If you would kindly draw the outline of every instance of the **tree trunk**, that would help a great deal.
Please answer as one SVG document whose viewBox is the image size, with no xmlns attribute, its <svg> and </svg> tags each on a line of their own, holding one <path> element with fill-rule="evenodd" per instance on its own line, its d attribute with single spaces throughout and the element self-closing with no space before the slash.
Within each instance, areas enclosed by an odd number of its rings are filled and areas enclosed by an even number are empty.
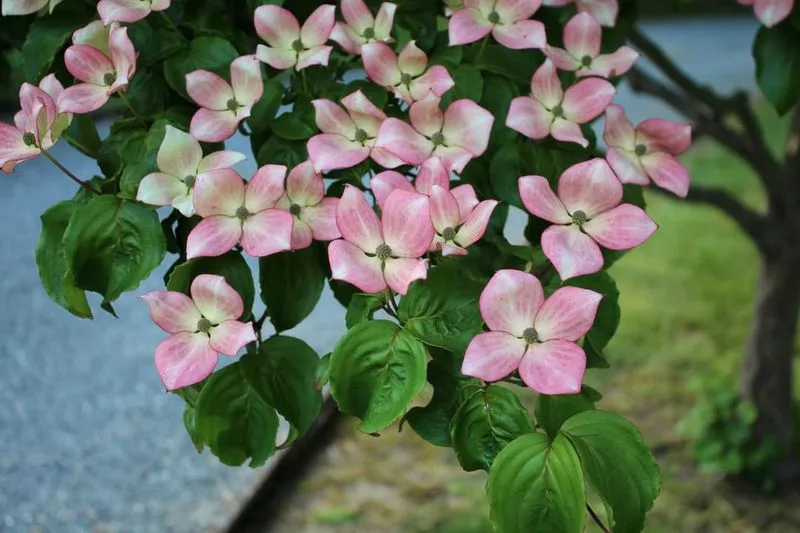
<svg viewBox="0 0 800 533">
<path fill-rule="evenodd" d="M 800 455 L 797 448 L 797 432 L 793 390 L 793 355 L 800 311 L 800 218 L 797 214 L 784 212 L 785 216 L 770 214 L 767 234 L 770 242 L 762 254 L 761 270 L 752 325 L 746 348 L 742 372 L 741 393 L 756 406 L 755 438 L 756 444 L 775 441 L 782 447 L 781 457 L 774 465 L 773 473 L 780 484 L 794 482 L 800 479 Z"/>
</svg>

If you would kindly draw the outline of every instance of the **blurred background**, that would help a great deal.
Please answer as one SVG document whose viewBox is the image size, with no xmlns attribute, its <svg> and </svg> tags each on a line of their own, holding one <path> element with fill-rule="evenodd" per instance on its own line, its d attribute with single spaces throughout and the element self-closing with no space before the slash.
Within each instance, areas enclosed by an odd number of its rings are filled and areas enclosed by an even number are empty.
<svg viewBox="0 0 800 533">
<path fill-rule="evenodd" d="M 116 305 L 119 320 L 100 313 L 94 321 L 78 321 L 49 300 L 39 283 L 33 255 L 40 228 L 38 216 L 50 205 L 73 194 L 73 185 L 41 158 L 21 165 L 13 174 L 0 176 L 0 298 L 4 311 L 0 329 L 0 441 L 0 532 L 187 532 L 222 531 L 268 472 L 222 467 L 213 456 L 196 454 L 182 425 L 182 400 L 165 394 L 152 364 L 152 354 L 162 335 L 135 296 L 160 287 L 165 267 Z M 606 395 L 599 405 L 634 420 L 655 453 L 664 474 L 664 486 L 646 527 L 647 532 L 800 532 L 800 498 L 791 493 L 771 493 L 770 479 L 739 486 L 723 479 L 759 463 L 759 452 L 738 445 L 746 439 L 752 414 L 736 400 L 742 355 L 753 312 L 759 259 L 755 247 L 730 219 L 712 208 L 647 193 L 648 209 L 661 228 L 650 241 L 614 265 L 612 273 L 619 285 L 623 314 L 620 330 L 605 353 L 615 371 L 591 370 L 587 381 Z M 379 438 L 360 434 L 349 420 L 287 503 L 272 532 L 404 532 L 481 533 L 490 531 L 483 473 L 463 473 L 449 449 L 432 447 L 409 430 L 388 430 Z M 750 49 L 759 22 L 732 0 L 700 2 L 680 18 L 658 2 L 640 2 L 650 13 L 640 27 L 692 76 L 725 94 L 741 87 L 759 101 Z M 722 187 L 756 209 L 764 204 L 764 197 L 750 168 L 713 142 L 703 139 L 683 157 L 695 184 Z M 315 313 L 291 333 L 308 341 L 319 353 L 327 353 L 344 330 L 343 311 L 327 292 Z M 674 111 L 623 86 L 617 99 L 634 122 L 656 116 L 680 121 Z M 758 115 L 771 146 L 783 148 L 789 125 L 765 104 L 757 103 Z M 15 110 L 18 75 L 7 71 L 0 92 L 0 116 L 7 122 Z M 94 164 L 61 142 L 53 153 L 78 175 L 92 175 Z M 520 241 L 522 216 L 507 230 L 511 239 Z M 247 153 L 247 141 L 235 137 L 227 147 Z M 247 177 L 255 170 L 252 161 L 237 168 Z"/>
</svg>

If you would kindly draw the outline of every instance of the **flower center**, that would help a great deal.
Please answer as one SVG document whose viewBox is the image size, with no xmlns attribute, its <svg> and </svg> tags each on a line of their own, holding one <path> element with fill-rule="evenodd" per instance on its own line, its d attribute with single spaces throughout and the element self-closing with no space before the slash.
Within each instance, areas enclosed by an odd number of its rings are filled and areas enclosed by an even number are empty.
<svg viewBox="0 0 800 533">
<path fill-rule="evenodd" d="M 303 208 L 299 205 L 294 203 L 290 205 L 289 210 L 290 214 L 294 215 L 295 216 L 299 216 Z"/>
<path fill-rule="evenodd" d="M 635 148 L 635 154 L 640 157 L 646 154 L 648 150 L 647 151 L 647 147 L 643 144 L 637 144 Z"/>
<path fill-rule="evenodd" d="M 434 145 L 435 146 L 439 146 L 444 144 L 445 142 L 444 136 L 442 132 L 437 132 L 431 137 L 431 141 Z"/>
<path fill-rule="evenodd" d="M 524 330 L 523 335 L 523 339 L 527 344 L 539 343 L 541 342 L 538 333 L 535 328 L 531 327 Z"/>
<path fill-rule="evenodd" d="M 401 84 L 404 85 L 408 86 L 413 80 L 413 76 L 407 73 L 402 73 L 401 76 Z"/>
<path fill-rule="evenodd" d="M 376 256 L 379 260 L 384 261 L 391 257 L 392 251 L 390 247 L 387 244 L 383 243 L 377 247 L 375 252 Z"/>
<path fill-rule="evenodd" d="M 556 117 L 563 117 L 564 112 L 563 108 L 560 104 L 555 106 L 551 109 L 552 114 Z"/>
<path fill-rule="evenodd" d="M 236 214 L 234 215 L 242 221 L 243 221 L 250 217 L 251 213 L 248 211 L 246 207 L 242 206 L 237 209 Z"/>
<path fill-rule="evenodd" d="M 581 64 L 586 67 L 590 67 L 592 63 L 593 59 L 592 56 L 588 55 L 584 55 L 581 59 Z"/>
<path fill-rule="evenodd" d="M 375 37 L 375 32 L 373 28 L 369 27 L 365 29 L 363 33 L 363 37 L 368 40 L 374 39 Z"/>
<path fill-rule="evenodd" d="M 588 218 L 585 212 L 581 210 L 576 210 L 572 215 L 572 219 L 574 224 L 580 226 L 584 225 L 587 222 Z"/>
<path fill-rule="evenodd" d="M 212 324 L 207 318 L 203 317 L 198 321 L 197 328 L 197 330 L 204 333 L 208 334 L 213 325 Z"/>
<path fill-rule="evenodd" d="M 455 239 L 456 235 L 456 230 L 452 227 L 448 227 L 443 230 L 442 234 L 442 238 L 446 241 L 452 241 Z"/>
<path fill-rule="evenodd" d="M 26 132 L 23 136 L 23 140 L 24 144 L 28 146 L 33 147 L 36 145 L 36 139 L 34 134 L 30 132 Z"/>
<path fill-rule="evenodd" d="M 188 175 L 182 179 L 183 183 L 187 186 L 186 187 L 191 189 L 194 185 L 196 180 L 196 176 Z"/>
<path fill-rule="evenodd" d="M 493 24 L 498 24 L 500 21 L 500 16 L 496 11 L 492 11 L 488 16 L 488 21 Z"/>
<path fill-rule="evenodd" d="M 300 39 L 296 39 L 291 45 L 292 49 L 296 52 L 301 52 L 305 49 L 304 48 L 302 41 Z"/>
<path fill-rule="evenodd" d="M 238 101 L 234 98 L 232 98 L 227 101 L 226 105 L 226 109 L 233 112 L 237 111 L 237 110 L 239 106 Z"/>
<path fill-rule="evenodd" d="M 355 141 L 361 143 L 365 142 L 368 138 L 369 137 L 367 133 L 367 132 L 360 128 L 358 128 L 355 133 Z"/>
<path fill-rule="evenodd" d="M 103 80 L 104 84 L 107 86 L 113 85 L 116 79 L 116 74 L 111 72 L 109 72 L 104 75 Z"/>
</svg>

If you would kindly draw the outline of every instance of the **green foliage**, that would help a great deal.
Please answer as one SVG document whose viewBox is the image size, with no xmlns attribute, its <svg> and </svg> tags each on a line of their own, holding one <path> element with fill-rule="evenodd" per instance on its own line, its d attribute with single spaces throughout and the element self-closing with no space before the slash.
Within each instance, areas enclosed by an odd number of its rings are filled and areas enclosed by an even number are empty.
<svg viewBox="0 0 800 533">
<path fill-rule="evenodd" d="M 91 21 L 94 15 L 92 11 L 81 5 L 75 6 L 71 4 L 70 9 L 60 9 L 56 16 L 41 17 L 30 26 L 22 50 L 24 59 L 25 75 L 28 82 L 37 83 L 49 72 L 55 60 L 61 56 L 61 51 L 68 43 L 74 31 Z"/>
<path fill-rule="evenodd" d="M 188 73 L 202 69 L 216 73 L 225 79 L 229 79 L 229 65 L 239 55 L 235 47 L 229 42 L 219 37 L 202 36 L 193 39 L 188 48 L 176 54 L 172 55 L 164 61 L 163 68 L 166 81 L 173 91 L 187 98 L 185 77 Z"/>
<path fill-rule="evenodd" d="M 759 86 L 765 96 L 781 115 L 786 114 L 795 106 L 800 98 L 800 49 L 797 45 L 800 40 L 800 27 L 795 27 L 789 19 L 772 28 L 761 26 L 753 44 L 753 55 L 756 61 L 756 78 Z"/>
<path fill-rule="evenodd" d="M 317 256 L 317 247 L 313 246 L 303 250 L 278 253 L 259 259 L 259 281 L 262 301 L 266 304 L 271 323 L 279 332 L 293 328 L 309 315 L 316 306 L 325 284 L 325 273 Z"/>
</svg>

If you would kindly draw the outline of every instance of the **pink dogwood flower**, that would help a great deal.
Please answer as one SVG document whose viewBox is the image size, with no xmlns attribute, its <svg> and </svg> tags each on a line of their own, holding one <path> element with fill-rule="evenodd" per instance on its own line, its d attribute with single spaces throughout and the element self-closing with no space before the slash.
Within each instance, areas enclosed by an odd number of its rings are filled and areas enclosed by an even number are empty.
<svg viewBox="0 0 800 533">
<path fill-rule="evenodd" d="M 771 27 L 779 23 L 789 16 L 794 6 L 794 0 L 737 0 L 739 4 L 747 6 L 754 6 L 755 13 L 758 19 L 767 27 Z"/>
<path fill-rule="evenodd" d="M 396 118 L 388 118 L 381 126 L 374 146 L 385 149 L 404 162 L 415 166 L 423 163 L 431 156 L 439 157 L 448 169 L 460 172 L 470 160 L 483 154 L 487 147 L 494 119 L 493 115 L 470 99 L 462 99 L 452 102 L 444 113 L 440 108 L 440 98 L 430 92 L 427 97 L 411 105 L 409 109 L 410 124 Z"/>
<path fill-rule="evenodd" d="M 325 44 L 329 39 L 335 23 L 335 6 L 323 4 L 312 13 L 301 28 L 295 16 L 287 9 L 274 5 L 263 5 L 255 10 L 255 24 L 257 35 L 270 46 L 258 45 L 257 56 L 259 60 L 279 70 L 294 68 L 298 71 L 313 65 L 327 65 L 333 47 Z"/>
<path fill-rule="evenodd" d="M 435 184 L 432 189 L 430 205 L 431 209 L 431 217 L 436 233 L 431 248 L 441 251 L 444 256 L 453 255 L 467 255 L 467 248 L 483 237 L 493 211 L 499 202 L 492 200 L 485 200 L 479 203 L 472 185 L 464 184 L 449 191 Z"/>
<path fill-rule="evenodd" d="M 313 166 L 309 160 L 294 167 L 285 178 L 285 191 L 277 203 L 276 208 L 288 211 L 294 218 L 291 240 L 292 251 L 310 247 L 312 240 L 327 241 L 342 238 L 336 223 L 336 210 L 340 199 L 331 197 L 325 197 L 325 187 L 322 177 L 314 171 Z M 286 176 L 286 168 L 282 166 L 282 171 Z"/>
<path fill-rule="evenodd" d="M 346 23 L 337 22 L 332 31 L 330 38 L 339 44 L 350 54 L 359 55 L 363 45 L 373 42 L 392 42 L 391 32 L 394 16 L 397 6 L 389 2 L 382 3 L 375 17 L 363 0 L 342 0 L 340 7 Z"/>
<path fill-rule="evenodd" d="M 444 0 L 445 8 L 445 15 L 448 17 L 452 16 L 453 14 L 464 7 L 463 0 Z"/>
<path fill-rule="evenodd" d="M 233 136 L 240 122 L 250 116 L 253 106 L 263 95 L 263 83 L 260 64 L 254 55 L 240 56 L 232 62 L 230 68 L 231 84 L 218 75 L 206 70 L 197 70 L 186 75 L 186 86 L 189 96 L 201 107 L 192 118 L 190 126 L 191 135 L 202 142 L 221 142 Z"/>
<path fill-rule="evenodd" d="M 0 4 L 0 14 L 3 16 L 20 16 L 35 13 L 43 9 L 48 8 L 48 13 L 51 14 L 56 6 L 64 0 L 3 0 Z"/>
<path fill-rule="evenodd" d="M 519 179 L 520 196 L 527 210 L 536 216 L 555 224 L 544 231 L 541 238 L 542 249 L 563 280 L 582 275 L 592 274 L 602 269 L 604 261 L 600 246 L 613 250 L 628 250 L 646 242 L 658 227 L 643 209 L 631 204 L 622 204 L 623 187 L 605 160 L 596 158 L 568 168 L 561 176 L 558 183 L 558 196 L 553 192 L 546 178 L 539 176 L 525 176 Z"/>
<path fill-rule="evenodd" d="M 607 78 L 624 74 L 632 67 L 639 55 L 636 51 L 627 46 L 623 46 L 611 54 L 601 54 L 602 28 L 594 17 L 587 12 L 581 12 L 568 21 L 564 29 L 564 41 L 565 49 L 547 46 L 543 50 L 544 54 L 552 61 L 559 70 L 574 71 L 579 77 L 590 76 L 598 76 Z"/>
<path fill-rule="evenodd" d="M 685 197 L 688 193 L 690 182 L 688 172 L 675 157 L 685 152 L 691 144 L 691 125 L 673 123 L 660 119 L 647 119 L 634 128 L 621 107 L 613 105 L 607 109 L 604 133 L 604 139 L 608 147 L 606 158 L 619 179 L 624 183 L 647 185 L 651 180 L 660 187 L 670 191 L 680 197 Z"/>
<path fill-rule="evenodd" d="M 531 85 L 532 96 L 516 97 L 511 103 L 505 125 L 532 139 L 542 139 L 550 135 L 560 141 L 577 143 L 586 148 L 588 143 L 579 126 L 592 120 L 598 116 L 608 107 L 616 92 L 614 86 L 604 79 L 592 78 L 580 80 L 564 91 L 558 77 L 554 63 L 548 59 L 537 69 L 532 78 Z"/>
<path fill-rule="evenodd" d="M 428 56 L 416 46 L 416 42 L 412 40 L 403 49 L 398 56 L 390 47 L 383 43 L 377 42 L 364 45 L 361 49 L 364 67 L 368 77 L 375 83 L 393 91 L 396 97 L 410 104 L 425 97 L 431 92 L 437 96 L 441 96 L 454 86 L 454 81 L 445 67 L 436 65 L 427 70 Z"/>
<path fill-rule="evenodd" d="M 238 320 L 245 311 L 241 296 L 220 275 L 200 274 L 193 280 L 190 289 L 191 297 L 176 291 L 154 291 L 140 297 L 148 304 L 152 320 L 162 329 L 171 335 L 160 343 L 155 353 L 155 365 L 167 391 L 179 389 L 200 382 L 212 373 L 217 364 L 219 353 L 233 357 L 246 345 L 257 340 L 251 321 L 244 323 Z"/>
<path fill-rule="evenodd" d="M 293 216 L 287 212 L 274 207 L 283 194 L 283 182 L 286 168 L 278 165 L 267 165 L 260 168 L 246 185 L 238 173 L 230 169 L 221 169 L 207 172 L 197 177 L 193 197 L 196 212 L 204 219 L 188 234 L 186 249 L 188 258 L 223 255 L 239 243 L 250 256 L 261 257 L 291 249 Z"/>
<path fill-rule="evenodd" d="M 529 20 L 542 4 L 542 0 L 463 0 L 464 8 L 454 12 L 449 21 L 449 42 L 451 46 L 471 43 L 479 40 L 491 33 L 496 41 L 507 48 L 516 49 L 542 48 L 547 44 L 544 24 L 538 20 Z"/>
<path fill-rule="evenodd" d="M 543 5 L 555 7 L 560 6 L 565 6 L 574 3 L 579 12 L 587 12 L 593 16 L 602 26 L 613 27 L 616 23 L 619 9 L 618 0 L 543 0 Z"/>
<path fill-rule="evenodd" d="M 422 195 L 401 190 L 394 191 L 387 200 L 380 220 L 368 203 L 362 192 L 348 184 L 337 208 L 336 221 L 344 240 L 332 241 L 328 250 L 333 279 L 345 281 L 368 293 L 378 293 L 389 288 L 404 296 L 413 280 L 426 279 L 428 260 L 419 258 L 426 253 L 434 235 L 428 198 Z"/>
<path fill-rule="evenodd" d="M 479 302 L 481 314 L 489 330 L 474 337 L 467 348 L 461 370 L 464 375 L 476 377 L 492 383 L 501 380 L 516 370 L 526 385 L 540 394 L 576 394 L 580 392 L 586 366 L 585 351 L 575 342 L 591 330 L 602 295 L 586 289 L 575 287 L 562 287 L 545 299 L 540 281 L 531 274 L 514 270 L 500 270 L 492 278 L 482 293 Z"/>
<path fill-rule="evenodd" d="M 371 178 L 369 185 L 378 206 L 383 209 L 387 199 L 393 191 L 399 189 L 411 192 L 416 192 L 430 197 L 435 184 L 448 191 L 450 187 L 450 174 L 438 157 L 431 157 L 423 164 L 414 179 L 413 186 L 406 176 L 393 170 L 388 170 L 377 174 Z"/>
<path fill-rule="evenodd" d="M 316 114 L 316 124 L 322 132 L 309 139 L 307 149 L 315 170 L 320 172 L 353 167 L 370 157 L 380 165 L 389 168 L 398 166 L 403 163 L 386 150 L 375 146 L 376 139 L 380 126 L 387 118 L 386 114 L 369 100 L 360 89 L 341 99 L 344 110 L 334 102 L 326 99 L 319 99 L 312 101 Z"/>
<path fill-rule="evenodd" d="M 136 52 L 127 34 L 127 30 L 114 23 L 106 27 L 100 21 L 94 21 L 85 27 L 76 31 L 73 35 L 73 44 L 64 52 L 64 60 L 67 70 L 81 82 L 64 90 L 59 97 L 57 104 L 60 112 L 79 113 L 89 113 L 101 108 L 115 92 L 125 91 L 136 69 Z"/>
<path fill-rule="evenodd" d="M 97 5 L 97 10 L 103 24 L 107 25 L 113 22 L 130 23 L 136 22 L 145 18 L 153 11 L 164 11 L 170 7 L 171 0 L 100 0 Z"/>
<path fill-rule="evenodd" d="M 243 154 L 233 151 L 218 151 L 204 157 L 200 143 L 189 134 L 168 125 L 157 155 L 157 166 L 159 171 L 149 174 L 141 180 L 137 194 L 137 200 L 151 205 L 162 206 L 171 205 L 185 216 L 190 217 L 194 215 L 193 192 L 197 177 L 208 171 L 231 167 L 245 159 Z"/>
<path fill-rule="evenodd" d="M 23 82 L 19 92 L 21 109 L 14 117 L 14 126 L 0 122 L 0 170 L 10 173 L 19 162 L 31 159 L 48 150 L 58 141 L 61 135 L 71 123 L 72 115 L 68 113 L 59 113 L 55 102 L 64 89 L 52 73 L 41 80 L 38 86 Z"/>
</svg>

